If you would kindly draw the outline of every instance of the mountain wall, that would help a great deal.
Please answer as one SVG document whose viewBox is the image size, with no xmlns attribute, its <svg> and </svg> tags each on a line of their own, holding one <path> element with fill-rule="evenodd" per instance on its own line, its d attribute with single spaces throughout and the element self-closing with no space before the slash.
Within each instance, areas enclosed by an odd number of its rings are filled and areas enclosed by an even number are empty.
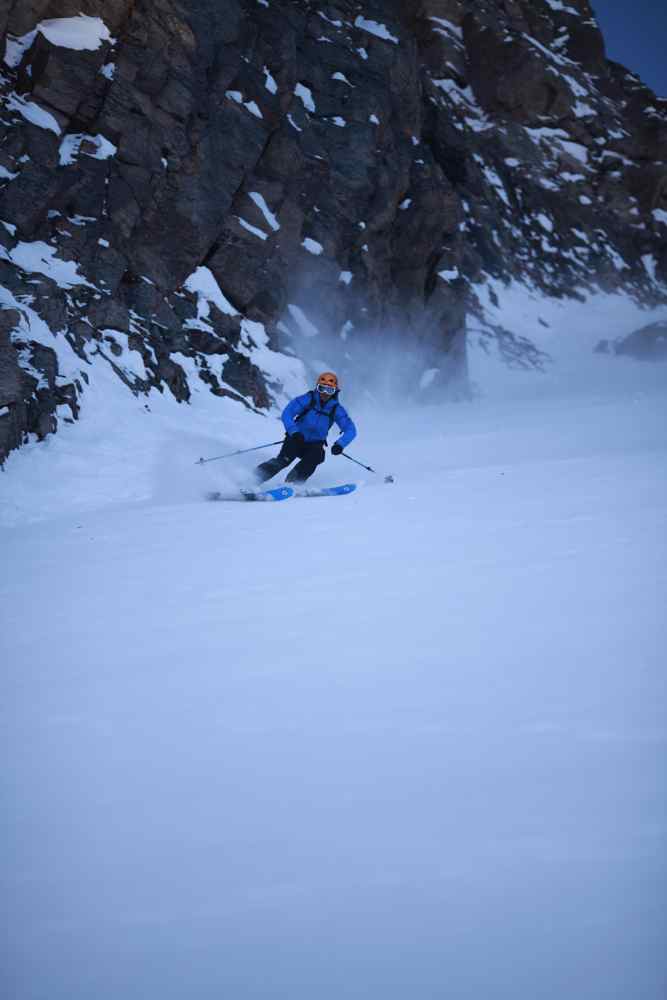
<svg viewBox="0 0 667 1000">
<path fill-rule="evenodd" d="M 580 295 L 593 288 L 621 291 L 649 305 L 667 301 L 667 107 L 632 73 L 605 57 L 604 40 L 586 0 L 133 0 L 0 0 L 2 42 L 0 188 L 0 461 L 29 434 L 46 435 L 63 419 L 75 420 L 97 365 L 109 365 L 137 396 L 156 388 L 187 404 L 195 383 L 256 409 L 266 409 L 308 364 L 340 344 L 343 367 L 361 344 L 381 354 L 390 337 L 410 347 L 439 374 L 429 391 L 442 394 L 465 379 L 465 318 L 497 340 L 509 361 L 539 363 L 539 353 L 510 330 L 487 322 L 479 292 L 488 277 L 530 283 L 549 296 Z"/>
</svg>

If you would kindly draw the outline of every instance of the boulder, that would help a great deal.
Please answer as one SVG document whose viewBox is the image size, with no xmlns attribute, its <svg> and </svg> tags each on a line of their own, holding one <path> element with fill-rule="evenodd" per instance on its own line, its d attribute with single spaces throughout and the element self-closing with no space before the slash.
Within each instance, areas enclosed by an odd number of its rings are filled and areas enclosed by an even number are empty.
<svg viewBox="0 0 667 1000">
<path fill-rule="evenodd" d="M 616 355 L 628 356 L 643 361 L 667 361 L 667 320 L 647 325 L 616 341 L 612 347 Z"/>
</svg>

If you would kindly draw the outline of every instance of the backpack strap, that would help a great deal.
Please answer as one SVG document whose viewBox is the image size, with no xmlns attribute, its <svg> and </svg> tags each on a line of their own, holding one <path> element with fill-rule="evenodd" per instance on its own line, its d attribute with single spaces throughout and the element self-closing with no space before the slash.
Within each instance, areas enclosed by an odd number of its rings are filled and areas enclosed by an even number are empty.
<svg viewBox="0 0 667 1000">
<path fill-rule="evenodd" d="M 316 408 L 315 393 L 312 389 L 309 394 L 310 396 L 310 401 L 302 411 L 294 417 L 294 421 L 297 423 L 303 419 L 307 414 Z"/>
<path fill-rule="evenodd" d="M 294 419 L 296 423 L 300 422 L 308 413 L 314 410 L 317 412 L 327 416 L 329 420 L 329 431 L 331 430 L 336 418 L 336 414 L 340 404 L 337 401 L 329 413 L 318 408 L 315 390 L 310 390 L 310 401 L 306 406 Z"/>
<path fill-rule="evenodd" d="M 329 432 L 332 428 L 336 418 L 336 414 L 340 404 L 336 402 L 329 415 L 329 420 L 330 422 L 329 427 Z"/>
</svg>

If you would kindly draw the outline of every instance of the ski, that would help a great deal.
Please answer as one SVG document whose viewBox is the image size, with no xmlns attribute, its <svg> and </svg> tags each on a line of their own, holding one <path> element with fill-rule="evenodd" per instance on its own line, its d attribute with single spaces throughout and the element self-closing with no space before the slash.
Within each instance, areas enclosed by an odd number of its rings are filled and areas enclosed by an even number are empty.
<svg viewBox="0 0 667 1000">
<path fill-rule="evenodd" d="M 227 494 L 218 491 L 207 493 L 207 499 L 213 501 L 261 501 L 261 502 L 286 500 L 294 495 L 294 491 L 291 487 L 284 486 L 264 491 L 240 490 L 238 492 Z"/>
<path fill-rule="evenodd" d="M 294 492 L 296 497 L 305 498 L 317 497 L 336 496 L 349 494 L 355 491 L 357 487 L 357 483 L 349 483 L 338 486 L 319 488 L 297 488 Z"/>
<path fill-rule="evenodd" d="M 294 496 L 302 498 L 337 496 L 350 494 L 357 489 L 357 483 L 348 483 L 337 486 L 317 488 L 283 486 L 264 491 L 254 491 L 249 489 L 231 493 L 223 493 L 218 491 L 207 493 L 206 498 L 211 501 L 282 501 Z"/>
</svg>

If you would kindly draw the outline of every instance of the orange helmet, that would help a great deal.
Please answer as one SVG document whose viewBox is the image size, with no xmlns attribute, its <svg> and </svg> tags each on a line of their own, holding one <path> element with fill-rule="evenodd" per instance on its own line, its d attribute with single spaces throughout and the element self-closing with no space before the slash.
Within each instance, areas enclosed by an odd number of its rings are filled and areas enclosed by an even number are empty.
<svg viewBox="0 0 667 1000">
<path fill-rule="evenodd" d="M 332 372 L 323 372 L 318 376 L 317 383 L 318 388 L 321 386 L 326 387 L 325 392 L 337 391 L 339 388 L 338 378 L 336 374 Z"/>
</svg>

